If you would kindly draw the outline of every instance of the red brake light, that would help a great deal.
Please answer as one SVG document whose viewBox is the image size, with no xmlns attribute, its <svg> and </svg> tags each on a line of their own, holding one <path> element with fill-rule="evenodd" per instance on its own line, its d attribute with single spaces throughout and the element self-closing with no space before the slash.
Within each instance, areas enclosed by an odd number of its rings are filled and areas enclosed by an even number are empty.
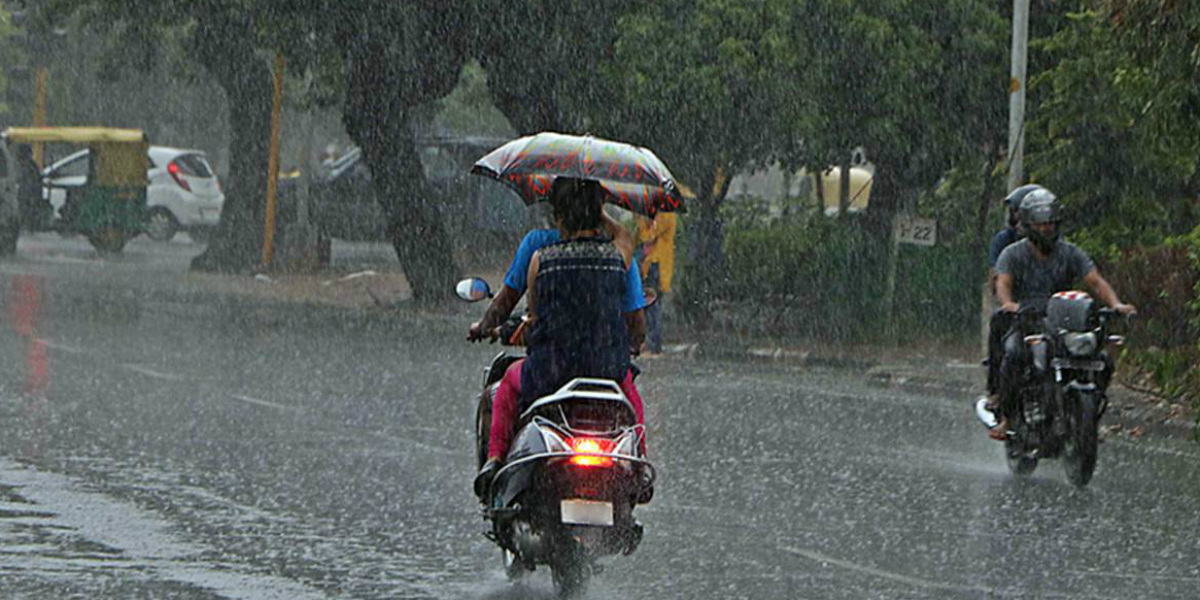
<svg viewBox="0 0 1200 600">
<path fill-rule="evenodd" d="M 181 169 L 175 161 L 168 162 L 167 170 L 175 182 L 183 189 L 190 192 L 191 190 L 190 186 L 182 176 Z"/>
<path fill-rule="evenodd" d="M 591 438 L 573 438 L 568 442 L 575 455 L 569 460 L 573 464 L 588 467 L 596 466 L 605 467 L 611 466 L 613 462 L 609 456 L 597 456 L 597 454 L 608 454 L 612 452 L 615 444 L 612 440 Z"/>
</svg>

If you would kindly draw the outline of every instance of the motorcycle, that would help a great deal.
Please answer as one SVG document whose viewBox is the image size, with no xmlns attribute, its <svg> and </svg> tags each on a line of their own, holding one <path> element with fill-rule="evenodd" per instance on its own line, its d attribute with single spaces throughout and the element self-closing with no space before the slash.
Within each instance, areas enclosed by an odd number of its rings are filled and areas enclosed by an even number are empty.
<svg viewBox="0 0 1200 600">
<path fill-rule="evenodd" d="M 645 529 L 633 516 L 635 506 L 649 501 L 657 471 L 644 455 L 643 431 L 632 405 L 615 380 L 576 378 L 566 383 L 554 393 L 536 400 L 518 418 L 517 429 L 503 465 L 496 473 L 484 497 L 482 515 L 491 525 L 485 535 L 500 547 L 507 577 L 514 581 L 541 565 L 549 567 L 554 585 L 563 598 L 584 592 L 591 575 L 602 570 L 600 559 L 618 554 L 631 555 L 640 543 Z M 502 351 L 485 370 L 482 392 L 478 396 L 475 424 L 477 469 L 482 467 L 488 455 L 492 400 L 508 367 L 522 357 Z M 473 278 L 460 282 L 456 290 L 462 299 L 475 302 L 492 296 L 484 280 Z M 511 319 L 495 332 L 505 345 L 521 344 L 522 319 Z"/>
<path fill-rule="evenodd" d="M 1018 325 L 1025 334 L 1022 341 L 1028 346 L 1030 357 L 1012 412 L 1005 442 L 1007 466 L 1014 475 L 1027 476 L 1033 472 L 1041 459 L 1062 458 L 1067 479 L 1076 486 L 1086 486 L 1092 478 L 1097 458 L 1099 422 L 1107 407 L 1107 389 L 1113 365 L 1106 346 L 1124 344 L 1124 337 L 1109 334 L 1110 325 L 1117 311 L 1100 307 L 1086 292 L 1057 292 L 1042 306 L 1024 305 L 1018 313 Z M 990 428 L 997 426 L 995 417 L 986 407 L 986 397 L 976 403 L 977 416 Z"/>
</svg>

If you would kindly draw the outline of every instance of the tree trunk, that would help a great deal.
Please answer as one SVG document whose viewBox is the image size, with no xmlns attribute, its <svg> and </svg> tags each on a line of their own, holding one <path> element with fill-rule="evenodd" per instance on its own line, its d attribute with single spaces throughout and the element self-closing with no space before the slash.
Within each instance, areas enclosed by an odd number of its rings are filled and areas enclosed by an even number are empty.
<svg viewBox="0 0 1200 600">
<path fill-rule="evenodd" d="M 219 224 L 205 251 L 192 260 L 191 269 L 235 273 L 249 271 L 259 264 L 263 237 L 263 222 L 269 145 L 272 80 L 268 64 L 253 53 L 253 32 L 244 20 L 231 18 L 227 13 L 215 12 L 199 20 L 193 40 L 198 59 L 224 90 L 228 100 L 230 129 L 229 174 L 222 182 L 225 199 Z"/>
<path fill-rule="evenodd" d="M 825 211 L 824 178 L 824 169 L 818 166 L 813 172 L 812 179 L 813 177 L 816 202 L 817 215 L 824 215 Z"/>
<path fill-rule="evenodd" d="M 347 98 L 343 118 L 348 134 L 363 151 L 363 156 L 372 174 L 372 185 L 387 220 L 388 236 L 411 288 L 414 301 L 421 305 L 432 305 L 450 297 L 460 273 L 446 227 L 433 201 L 414 142 L 410 119 L 418 111 L 404 104 L 397 91 L 400 87 L 390 69 L 388 49 L 383 41 L 365 39 L 349 51 Z"/>
<path fill-rule="evenodd" d="M 711 299 L 720 292 L 720 283 L 726 273 L 723 252 L 724 230 L 719 210 L 728 190 L 728 179 L 719 172 L 703 185 L 695 206 L 694 217 L 688 220 L 688 257 L 683 267 L 687 284 L 680 287 L 677 304 L 683 317 L 693 323 L 701 324 L 710 321 L 711 311 Z"/>
</svg>

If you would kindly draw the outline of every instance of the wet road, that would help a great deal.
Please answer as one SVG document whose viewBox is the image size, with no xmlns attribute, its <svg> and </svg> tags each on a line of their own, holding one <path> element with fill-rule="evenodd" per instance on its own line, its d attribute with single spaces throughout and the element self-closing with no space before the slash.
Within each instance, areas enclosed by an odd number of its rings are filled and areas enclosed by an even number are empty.
<svg viewBox="0 0 1200 600">
<path fill-rule="evenodd" d="M 184 272 L 199 245 L 135 241 L 120 259 L 99 259 L 79 240 L 23 239 L 21 256 L 0 261 L 0 582 L 7 598 L 550 598 L 550 578 L 540 573 L 518 588 L 504 582 L 497 551 L 483 538 L 470 487 L 472 399 L 482 368 L 497 349 L 461 341 L 477 306 L 430 315 L 404 311 L 359 311 L 269 303 L 213 291 Z M 588 598 L 1192 598 L 1200 585 L 1200 447 L 1179 442 L 1114 440 L 1103 445 L 1095 481 L 1085 490 L 1070 488 L 1053 462 L 1022 483 L 1008 477 L 998 445 L 985 439 L 966 399 L 872 388 L 858 372 L 669 359 L 642 362 L 651 451 L 662 476 L 654 503 L 638 510 L 648 534 L 634 557 L 616 559 L 593 581 Z"/>
</svg>

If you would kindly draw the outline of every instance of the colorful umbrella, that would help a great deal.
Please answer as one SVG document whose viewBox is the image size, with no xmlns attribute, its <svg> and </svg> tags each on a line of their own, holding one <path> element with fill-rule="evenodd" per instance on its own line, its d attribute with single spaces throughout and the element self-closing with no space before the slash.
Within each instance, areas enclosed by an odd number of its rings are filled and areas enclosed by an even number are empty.
<svg viewBox="0 0 1200 600">
<path fill-rule="evenodd" d="M 658 211 L 684 211 L 683 196 L 668 169 L 654 153 L 645 148 L 588 136 L 578 136 L 546 132 L 510 141 L 479 159 L 470 172 L 498 180 L 515 190 L 527 204 L 548 200 L 552 182 L 556 177 L 563 176 L 596 181 L 608 192 L 607 201 L 652 218 Z"/>
</svg>

